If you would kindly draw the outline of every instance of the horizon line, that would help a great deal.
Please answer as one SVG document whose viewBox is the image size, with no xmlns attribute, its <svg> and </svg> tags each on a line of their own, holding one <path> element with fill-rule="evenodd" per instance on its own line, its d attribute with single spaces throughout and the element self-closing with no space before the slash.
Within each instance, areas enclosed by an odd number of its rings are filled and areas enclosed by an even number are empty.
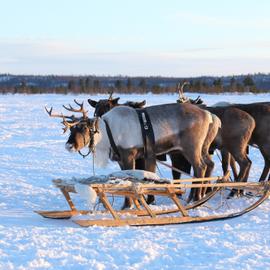
<svg viewBox="0 0 270 270">
<path fill-rule="evenodd" d="M 218 75 L 213 75 L 207 74 L 209 75 L 185 76 L 175 76 L 155 75 L 125 75 L 121 74 L 113 75 L 109 75 L 101 74 L 103 75 L 91 74 L 56 74 L 51 73 L 43 74 L 33 74 L 35 73 L 29 74 L 19 73 L 15 74 L 15 73 L 2 72 L 1 71 L 0 76 L 6 75 L 7 76 L 35 76 L 44 77 L 48 76 L 69 77 L 114 77 L 135 78 L 142 78 L 140 77 L 147 78 L 152 78 L 150 77 L 159 78 L 157 77 L 164 78 L 169 78 L 173 79 L 182 78 L 188 78 L 209 77 L 233 77 L 246 76 L 251 75 L 249 76 L 260 75 L 270 75 L 270 71 L 268 72 L 256 72 L 236 74 Z"/>
</svg>

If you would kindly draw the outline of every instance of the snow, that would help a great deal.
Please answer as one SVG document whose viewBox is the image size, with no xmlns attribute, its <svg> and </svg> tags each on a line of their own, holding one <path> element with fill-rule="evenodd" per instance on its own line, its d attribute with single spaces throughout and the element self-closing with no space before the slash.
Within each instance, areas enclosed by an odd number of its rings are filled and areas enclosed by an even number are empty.
<svg viewBox="0 0 270 270">
<path fill-rule="evenodd" d="M 66 202 L 60 193 L 53 185 L 51 180 L 57 178 L 69 179 L 73 177 L 86 178 L 92 175 L 92 157 L 83 159 L 77 154 L 70 154 L 64 147 L 68 134 L 62 135 L 60 119 L 49 118 L 44 109 L 45 105 L 54 107 L 55 111 L 63 111 L 61 105 L 71 103 L 74 98 L 87 101 L 87 95 L 2 95 L 0 99 L 0 208 L 0 269 L 131 269 L 270 269 L 270 247 L 269 200 L 250 213 L 235 219 L 207 223 L 146 227 L 130 227 L 110 228 L 96 227 L 82 228 L 68 220 L 57 220 L 45 219 L 35 213 L 34 210 L 61 210 L 68 209 Z M 203 99 L 210 105 L 220 101 L 244 103 L 269 100 L 270 95 L 264 94 L 257 95 L 249 94 L 226 94 L 224 95 L 203 95 Z M 175 102 L 177 95 L 121 95 L 121 101 L 131 100 L 138 101 L 146 99 L 148 105 Z M 250 149 L 250 156 L 253 162 L 250 177 L 250 181 L 257 181 L 262 169 L 263 160 L 257 149 Z M 202 215 L 219 212 L 220 198 L 214 204 L 194 210 Z M 229 208 L 225 211 L 236 211 L 254 199 L 243 198 L 229 203 Z M 103 175 L 119 170 L 118 164 L 110 162 L 106 169 L 95 169 L 95 173 Z M 171 178 L 171 172 L 163 166 L 159 166 L 158 174 L 163 178 Z M 215 175 L 221 175 L 221 170 L 217 155 L 215 158 Z M 78 203 L 85 207 L 85 202 L 79 198 L 73 198 Z M 105 98 L 101 94 L 92 97 L 92 99 Z M 88 106 L 90 116 L 94 110 Z M 197 94 L 191 94 L 190 98 L 196 98 Z"/>
</svg>

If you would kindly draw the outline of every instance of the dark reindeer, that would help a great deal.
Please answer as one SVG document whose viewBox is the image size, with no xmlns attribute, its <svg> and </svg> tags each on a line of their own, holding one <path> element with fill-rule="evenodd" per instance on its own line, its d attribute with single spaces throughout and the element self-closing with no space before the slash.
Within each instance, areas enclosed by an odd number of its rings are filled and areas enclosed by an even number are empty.
<svg viewBox="0 0 270 270">
<path fill-rule="evenodd" d="M 98 101 L 92 100 L 93 99 L 88 99 L 89 104 L 94 108 L 95 108 L 94 115 L 96 117 L 100 117 L 104 114 L 109 111 L 114 107 L 123 105 L 124 106 L 128 106 L 137 109 L 142 108 L 145 106 L 146 102 L 145 100 L 141 102 L 138 102 L 128 101 L 122 104 L 119 104 L 118 102 L 120 98 L 121 97 L 113 98 L 112 99 L 113 92 L 111 92 L 109 98 L 107 99 L 102 99 Z"/>
<path fill-rule="evenodd" d="M 146 170 L 155 171 L 155 156 L 157 154 L 162 154 L 174 151 L 180 151 L 193 167 L 195 177 L 204 177 L 206 170 L 206 166 L 205 161 L 209 158 L 203 156 L 208 154 L 208 148 L 212 140 L 216 135 L 220 123 L 217 117 L 213 117 L 210 113 L 195 106 L 188 104 L 164 104 L 145 108 L 150 118 L 152 123 L 155 139 L 155 151 L 154 156 L 148 157 L 146 161 Z M 103 167 L 108 160 L 114 158 L 112 147 L 107 133 L 106 122 L 110 130 L 119 153 L 118 161 L 122 169 L 135 169 L 135 160 L 144 157 L 144 147 L 139 120 L 135 109 L 125 106 L 119 106 L 106 113 L 102 118 L 88 118 L 82 104 L 79 109 L 75 110 L 70 106 L 69 110 L 83 113 L 83 117 L 80 119 L 71 116 L 69 122 L 64 115 L 55 115 L 62 118 L 66 129 L 70 129 L 70 134 L 66 144 L 66 150 L 78 152 L 84 147 L 89 147 L 89 151 L 96 151 L 96 164 Z M 200 194 L 198 191 L 195 199 L 200 199 Z M 51 109 L 50 116 L 54 116 Z M 210 126 L 212 131 L 209 133 Z"/>
<path fill-rule="evenodd" d="M 210 148 L 212 152 L 216 149 L 220 149 L 222 156 L 222 166 L 224 174 L 229 168 L 230 161 L 232 156 L 235 161 L 239 164 L 240 170 L 238 174 L 233 170 L 235 178 L 235 181 L 247 181 L 249 174 L 251 163 L 250 159 L 248 158 L 246 149 L 251 138 L 253 132 L 255 128 L 255 120 L 251 115 L 244 111 L 237 108 L 219 107 L 209 107 L 200 105 L 201 107 L 214 114 L 218 116 L 221 120 L 222 126 L 217 135 Z M 179 155 L 174 157 L 173 164 L 174 166 L 183 170 L 184 171 L 190 171 L 190 165 Z M 183 91 L 183 86 L 179 90 L 179 100 L 176 102 L 183 102 L 187 103 L 191 102 L 196 105 L 198 98 L 194 101 L 190 100 L 184 96 Z M 202 103 L 200 99 L 199 105 Z"/>
<path fill-rule="evenodd" d="M 236 108 L 246 112 L 252 116 L 255 120 L 256 126 L 253 132 L 249 143 L 251 146 L 256 145 L 259 149 L 264 159 L 265 165 L 264 163 L 264 168 L 260 177 L 259 181 L 265 181 L 269 173 L 270 167 L 270 124 L 269 126 L 270 120 L 270 102 L 258 102 L 260 103 L 241 104 L 237 104 L 223 103 L 222 105 L 226 108 Z M 270 180 L 270 176 L 269 174 L 268 180 Z"/>
</svg>

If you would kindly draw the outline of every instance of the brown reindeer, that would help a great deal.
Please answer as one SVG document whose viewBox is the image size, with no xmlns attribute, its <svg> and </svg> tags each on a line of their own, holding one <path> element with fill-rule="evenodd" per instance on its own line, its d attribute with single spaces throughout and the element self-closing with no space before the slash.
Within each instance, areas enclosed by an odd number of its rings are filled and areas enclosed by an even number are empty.
<svg viewBox="0 0 270 270">
<path fill-rule="evenodd" d="M 255 120 L 256 126 L 252 134 L 251 139 L 249 143 L 251 145 L 257 145 L 265 161 L 264 168 L 260 177 L 259 181 L 266 181 L 270 168 L 270 124 L 269 126 L 270 120 L 270 103 L 266 102 L 259 102 L 261 103 L 241 104 L 231 104 L 226 108 L 236 108 L 246 112 L 252 116 Z M 267 179 L 270 180 L 270 175 Z"/>
<path fill-rule="evenodd" d="M 121 97 L 113 98 L 112 99 L 113 92 L 111 92 L 109 98 L 107 99 L 100 99 L 99 101 L 91 100 L 93 99 L 88 99 L 89 104 L 94 108 L 95 108 L 94 115 L 96 117 L 100 117 L 104 114 L 109 111 L 114 107 L 123 105 L 124 106 L 128 106 L 137 109 L 142 108 L 145 106 L 146 102 L 145 100 L 140 102 L 138 102 L 128 101 L 122 104 L 119 104 L 118 102 L 120 98 Z"/>
<path fill-rule="evenodd" d="M 236 182 L 237 181 L 247 181 L 251 165 L 251 162 L 247 155 L 246 150 L 249 142 L 251 138 L 253 132 L 255 128 L 255 121 L 253 117 L 246 112 L 235 107 L 214 107 L 200 106 L 203 108 L 218 116 L 221 120 L 222 126 L 210 148 L 213 152 L 216 148 L 220 150 L 222 155 L 222 166 L 224 174 L 228 170 L 230 162 L 231 156 L 234 158 L 239 165 L 240 169 L 239 173 L 237 175 L 233 169 Z M 179 155 L 174 157 L 173 164 L 175 167 L 180 168 L 184 171 L 189 171 L 190 167 L 186 161 L 183 161 L 183 157 Z M 189 101 L 183 94 L 183 86 L 187 84 L 183 84 L 181 88 L 179 86 L 179 100 L 176 102 L 191 102 L 195 104 L 197 101 Z M 177 172 L 175 172 L 176 176 L 174 177 L 180 176 Z"/>
</svg>

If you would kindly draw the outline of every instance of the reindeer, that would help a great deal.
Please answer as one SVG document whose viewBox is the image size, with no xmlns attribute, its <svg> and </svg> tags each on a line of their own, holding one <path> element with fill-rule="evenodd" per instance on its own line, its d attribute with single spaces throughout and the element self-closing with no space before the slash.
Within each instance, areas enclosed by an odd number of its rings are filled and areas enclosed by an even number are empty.
<svg viewBox="0 0 270 270">
<path fill-rule="evenodd" d="M 113 91 L 109 93 L 110 95 L 108 99 L 102 99 L 98 101 L 92 100 L 93 99 L 88 99 L 89 104 L 94 108 L 95 108 L 94 115 L 96 117 L 100 117 L 107 112 L 113 108 L 117 106 L 122 106 L 120 105 L 127 106 L 137 109 L 142 108 L 145 106 L 146 102 L 145 100 L 138 102 L 128 101 L 122 104 L 119 104 L 118 102 L 120 98 L 121 97 L 113 98 L 112 99 L 113 92 Z"/>
<path fill-rule="evenodd" d="M 136 108 L 139 106 L 134 106 L 134 104 L 140 104 L 140 106 L 145 105 L 145 101 L 138 103 L 130 102 L 130 101 L 123 104 L 118 104 L 119 98 L 112 99 L 112 92 L 108 99 L 98 100 L 100 101 L 95 101 L 88 99 L 90 105 L 95 108 L 94 114 L 96 117 L 100 117 L 107 112 L 113 108 L 113 107 L 122 105 L 126 106 L 130 106 Z M 205 142 L 203 150 L 203 154 L 204 160 L 207 166 L 207 169 L 205 175 L 206 177 L 210 176 L 212 171 L 213 171 L 214 165 L 208 153 L 208 149 L 215 136 L 216 132 L 217 126 L 220 126 L 219 119 L 215 119 L 214 124 L 210 124 L 208 132 L 207 140 Z M 166 154 L 170 154 L 169 155 L 171 159 L 173 167 L 176 161 L 178 163 L 181 157 L 181 164 L 186 166 L 191 167 L 189 163 L 185 160 L 179 151 L 173 151 L 155 157 L 159 160 L 166 160 Z M 144 162 L 144 158 L 136 160 L 135 165 L 136 169 L 145 169 Z M 174 179 L 179 179 L 180 175 L 174 168 L 172 172 Z M 201 105 L 202 101 L 199 96 L 196 100 L 192 100 L 192 103 Z M 192 199 L 194 190 L 190 194 L 190 200 Z M 184 83 L 181 88 L 182 92 L 185 85 Z M 152 195 L 148 201 L 153 201 Z M 185 97 L 183 100 L 187 100 Z"/>
<path fill-rule="evenodd" d="M 269 127 L 270 119 L 270 102 L 262 102 L 246 104 L 232 104 L 223 102 L 222 106 L 227 109 L 231 108 L 235 109 L 236 108 L 244 111 L 249 114 L 254 118 L 256 125 L 248 145 L 254 146 L 254 145 L 258 147 L 264 159 L 265 164 L 259 180 L 260 181 L 265 181 L 268 175 L 270 168 L 270 125 Z M 220 106 L 222 104 L 216 104 L 216 106 Z M 269 174 L 268 181 L 270 180 L 270 176 Z"/>
<path fill-rule="evenodd" d="M 140 102 L 128 101 L 122 104 L 117 103 L 119 102 L 120 97 L 115 98 L 111 97 L 113 96 L 113 91 L 110 91 L 108 99 L 100 99 L 99 101 L 91 100 L 93 99 L 88 99 L 88 103 L 95 109 L 94 112 L 94 117 L 100 117 L 113 108 L 117 106 L 127 106 L 131 107 L 135 109 L 139 109 L 144 107 L 146 103 L 146 101 L 144 100 Z M 135 168 L 138 169 L 144 170 L 145 168 L 145 162 L 144 158 L 140 158 L 142 159 L 137 159 L 135 162 Z M 154 197 L 152 195 L 148 195 L 148 197 L 147 202 L 151 203 L 154 201 Z"/>
<path fill-rule="evenodd" d="M 200 105 L 200 107 L 205 109 L 210 112 L 216 115 L 220 118 L 222 123 L 222 127 L 219 131 L 217 135 L 210 148 L 213 152 L 216 148 L 220 150 L 222 155 L 222 166 L 224 174 L 228 169 L 230 163 L 231 155 L 236 160 L 239 165 L 240 169 L 239 174 L 236 174 L 235 169 L 233 170 L 236 181 L 247 181 L 251 165 L 251 162 L 247 155 L 246 150 L 249 142 L 251 138 L 253 132 L 255 128 L 255 120 L 251 115 L 244 111 L 237 108 L 219 107 L 209 107 Z M 178 155 L 174 157 L 173 164 L 174 166 L 182 168 L 185 171 L 189 171 L 190 167 L 187 162 L 182 159 L 184 158 Z M 194 105 L 198 99 L 200 104 L 203 102 L 198 98 L 193 102 L 186 98 L 183 93 L 183 87 L 189 83 L 184 83 L 180 89 L 178 84 L 179 92 L 179 98 L 178 102 L 182 103 L 183 102 L 187 103 L 192 102 Z M 175 171 L 176 177 L 180 175 Z"/>
<path fill-rule="evenodd" d="M 52 114 L 52 110 L 47 110 L 50 116 L 61 117 L 65 126 L 65 131 L 69 129 L 70 133 L 69 137 L 66 143 L 66 149 L 71 152 L 78 152 L 84 147 L 88 147 L 90 152 L 95 151 L 96 155 L 95 161 L 97 166 L 105 166 L 109 158 L 114 159 L 115 155 L 113 147 L 109 137 L 108 132 L 112 134 L 113 140 L 118 152 L 117 155 L 121 169 L 135 169 L 135 160 L 144 157 L 144 145 L 139 120 L 135 109 L 125 106 L 117 106 L 105 114 L 100 118 L 88 118 L 82 104 L 79 109 L 75 109 L 70 106 L 68 109 L 70 111 L 83 113 L 83 117 L 79 119 L 72 116 L 65 116 Z M 155 139 L 155 150 L 154 155 L 147 158 L 146 166 L 145 170 L 155 171 L 155 154 L 162 154 L 177 150 L 181 152 L 185 158 L 189 161 L 193 168 L 195 177 L 204 177 L 206 170 L 206 166 L 205 162 L 208 158 L 204 154 L 208 155 L 208 148 L 211 142 L 212 138 L 216 136 L 220 123 L 217 117 L 213 117 L 210 113 L 195 106 L 188 104 L 166 104 L 164 105 L 150 106 L 145 109 L 150 117 L 152 123 Z M 200 199 L 200 194 L 198 191 L 193 199 Z M 210 125 L 212 130 L 211 136 L 208 135 Z"/>
</svg>

